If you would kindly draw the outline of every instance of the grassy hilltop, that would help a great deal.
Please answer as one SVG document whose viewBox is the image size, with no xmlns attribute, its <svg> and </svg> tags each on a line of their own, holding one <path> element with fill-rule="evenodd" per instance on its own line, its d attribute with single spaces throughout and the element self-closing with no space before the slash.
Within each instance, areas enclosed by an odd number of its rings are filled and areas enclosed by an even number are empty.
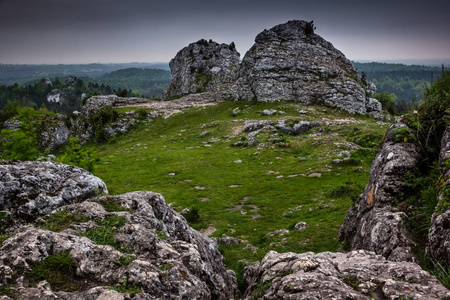
<svg viewBox="0 0 450 300">
<path fill-rule="evenodd" d="M 100 161 L 93 173 L 105 181 L 111 194 L 118 194 L 139 190 L 148 190 L 161 193 L 172 207 L 180 212 L 186 207 L 192 211 L 185 215 L 191 226 L 219 238 L 223 234 L 244 240 L 239 246 L 221 245 L 227 264 L 236 270 L 236 262 L 241 259 L 259 260 L 271 249 L 282 252 L 288 251 L 303 252 L 336 251 L 340 246 L 336 237 L 348 209 L 367 183 L 370 164 L 389 124 L 366 117 L 318 106 L 304 106 L 294 103 L 279 102 L 273 103 L 223 102 L 213 106 L 194 108 L 166 119 L 162 118 L 149 121 L 113 143 L 100 145 L 97 152 Z M 273 124 L 285 119 L 287 125 L 304 121 L 318 121 L 321 125 L 297 136 L 279 133 L 273 137 L 273 132 L 261 133 L 255 137 L 266 146 L 249 146 L 249 132 L 244 132 L 244 124 L 264 119 Z M 267 116 L 261 113 L 269 108 L 286 113 Z M 310 226 L 301 232 L 293 227 L 299 222 L 305 222 Z M 276 232 L 281 229 L 288 229 L 288 233 Z M 332 161 L 336 159 L 344 160 L 337 164 Z M 123 111 L 134 108 L 119 108 Z"/>
</svg>

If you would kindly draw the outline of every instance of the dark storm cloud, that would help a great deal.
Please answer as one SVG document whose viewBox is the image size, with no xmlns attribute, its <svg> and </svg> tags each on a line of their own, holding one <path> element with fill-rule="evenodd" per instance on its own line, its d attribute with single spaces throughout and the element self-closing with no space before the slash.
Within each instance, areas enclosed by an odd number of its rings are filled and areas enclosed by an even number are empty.
<svg viewBox="0 0 450 300">
<path fill-rule="evenodd" d="M 229 1 L 171 0 L 161 1 L 131 0 L 0 0 L 0 62 L 22 63 L 29 62 L 63 63 L 70 62 L 168 61 L 184 46 L 201 38 L 211 39 L 228 43 L 234 40 L 242 56 L 252 44 L 256 34 L 266 28 L 294 19 L 314 20 L 319 34 L 333 43 L 351 59 L 375 59 L 409 57 L 448 57 L 450 22 L 447 16 L 450 7 L 450 1 L 432 0 L 427 2 L 412 0 L 371 1 L 366 3 L 354 0 L 333 1 L 329 0 L 316 1 L 268 0 Z"/>
</svg>

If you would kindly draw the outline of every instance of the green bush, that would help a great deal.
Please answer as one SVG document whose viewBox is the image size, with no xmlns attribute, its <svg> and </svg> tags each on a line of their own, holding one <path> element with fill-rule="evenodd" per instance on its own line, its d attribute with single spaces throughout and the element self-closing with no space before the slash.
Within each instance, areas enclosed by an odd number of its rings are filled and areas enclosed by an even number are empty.
<svg viewBox="0 0 450 300">
<path fill-rule="evenodd" d="M 1 134 L 1 139 L 0 143 L 1 151 L 0 158 L 7 160 L 19 160 L 24 161 L 37 159 L 40 153 L 36 146 L 36 137 L 32 132 L 21 129 L 13 130 L 2 129 Z"/>
<path fill-rule="evenodd" d="M 200 213 L 198 209 L 196 208 L 191 208 L 187 213 L 183 214 L 183 215 L 189 223 L 196 223 L 200 222 Z"/>
<path fill-rule="evenodd" d="M 78 142 L 78 139 L 74 137 L 70 137 L 68 146 L 66 148 L 65 152 L 59 159 L 60 162 L 70 165 L 76 166 L 84 169 L 90 172 L 94 171 L 94 165 L 98 160 L 96 154 L 95 148 L 91 147 L 81 147 Z"/>
</svg>

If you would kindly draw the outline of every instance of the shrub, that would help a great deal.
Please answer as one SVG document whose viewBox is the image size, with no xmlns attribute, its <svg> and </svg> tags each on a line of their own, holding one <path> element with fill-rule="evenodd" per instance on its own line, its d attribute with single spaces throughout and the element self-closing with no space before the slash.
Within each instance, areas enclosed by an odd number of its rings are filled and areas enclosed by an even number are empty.
<svg viewBox="0 0 450 300">
<path fill-rule="evenodd" d="M 94 169 L 94 165 L 98 160 L 96 156 L 96 150 L 92 147 L 86 147 L 82 148 L 78 143 L 78 139 L 74 137 L 69 137 L 69 144 L 66 149 L 64 155 L 62 155 L 59 161 L 66 164 L 76 166 L 85 169 L 91 173 Z"/>
<path fill-rule="evenodd" d="M 192 223 L 196 223 L 200 222 L 200 213 L 198 209 L 196 208 L 191 208 L 190 210 L 183 215 L 186 219 L 188 222 Z"/>
<path fill-rule="evenodd" d="M 21 129 L 14 130 L 14 131 L 5 129 L 1 131 L 1 139 L 0 143 L 1 151 L 1 158 L 8 160 L 19 160 L 23 161 L 30 160 L 36 160 L 40 153 L 36 146 L 36 139 L 35 135 L 31 132 Z"/>
</svg>

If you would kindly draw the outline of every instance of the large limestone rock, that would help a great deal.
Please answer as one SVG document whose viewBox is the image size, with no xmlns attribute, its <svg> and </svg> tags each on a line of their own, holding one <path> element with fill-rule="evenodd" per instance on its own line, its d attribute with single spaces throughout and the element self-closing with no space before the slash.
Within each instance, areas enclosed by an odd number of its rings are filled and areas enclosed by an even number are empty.
<svg viewBox="0 0 450 300">
<path fill-rule="evenodd" d="M 175 57 L 169 63 L 171 71 L 171 83 L 163 95 L 163 99 L 194 93 L 198 93 L 212 90 L 218 87 L 220 84 L 232 82 L 236 79 L 240 54 L 237 52 L 233 42 L 229 45 L 225 44 L 219 44 L 212 41 L 200 40 L 191 44 L 179 51 Z"/>
<path fill-rule="evenodd" d="M 438 198 L 438 203 L 436 211 L 433 215 L 431 222 L 431 226 L 428 237 L 428 247 L 427 249 L 428 255 L 432 257 L 443 266 L 448 266 L 450 262 L 450 169 L 449 165 L 450 153 L 450 127 L 447 127 L 443 135 L 441 142 L 441 149 L 439 157 L 439 168 L 443 182 L 442 190 Z"/>
<path fill-rule="evenodd" d="M 378 118 L 383 118 L 381 105 L 376 99 L 370 98 L 376 88 L 373 84 L 367 82 L 359 76 L 357 71 L 346 57 L 330 43 L 314 33 L 314 26 L 312 22 L 295 20 L 276 26 L 257 35 L 254 45 L 245 55 L 238 69 L 239 53 L 234 49 L 234 45 L 219 44 L 202 40 L 192 44 L 180 51 L 170 63 L 172 78 L 170 85 L 164 94 L 164 98 L 208 91 L 213 91 L 226 100 L 254 100 L 268 102 L 284 100 L 289 101 L 296 101 L 309 104 L 322 104 L 341 109 L 354 113 L 368 113 Z"/>
<path fill-rule="evenodd" d="M 243 299 L 353 299 L 357 300 L 370 299 L 450 299 L 450 292 L 437 279 L 421 269 L 417 264 L 405 262 L 394 262 L 386 260 L 381 256 L 367 251 L 361 250 L 347 253 L 333 253 L 327 252 L 315 254 L 311 252 L 302 254 L 269 252 L 260 263 L 256 263 L 244 269 L 244 275 L 248 286 Z"/>
<path fill-rule="evenodd" d="M 372 111 L 380 111 L 379 102 L 366 96 L 373 87 L 362 81 L 356 70 L 345 56 L 330 43 L 314 33 L 312 22 L 299 21 L 295 20 L 285 23 L 264 31 L 257 35 L 254 46 L 246 53 L 240 66 L 238 86 L 249 86 L 256 100 L 268 102 L 281 100 L 296 101 L 313 104 L 317 103 L 339 108 L 352 112 L 364 113 Z M 239 88 L 242 90 L 246 91 L 246 88 Z M 243 98 L 238 94 L 238 98 Z"/>
<path fill-rule="evenodd" d="M 0 211 L 6 211 L 10 216 L 7 221 L 17 222 L 21 220 L 32 220 L 41 215 L 48 213 L 57 208 L 78 201 L 82 201 L 99 194 L 108 192 L 105 184 L 102 180 L 83 169 L 55 162 L 37 162 L 33 161 L 21 162 L 20 161 L 14 162 L 3 161 L 0 167 Z"/>
<path fill-rule="evenodd" d="M 399 201 L 399 195 L 403 190 L 405 173 L 414 171 L 413 170 L 421 159 L 419 147 L 413 143 L 396 142 L 396 130 L 406 126 L 400 121 L 390 126 L 379 152 L 372 163 L 369 182 L 366 186 L 364 193 L 360 195 L 356 203 L 349 210 L 340 231 L 340 240 L 347 242 L 350 249 L 363 249 L 373 251 L 391 260 L 400 261 L 410 261 L 414 259 L 411 248 L 414 244 L 413 239 L 408 229 L 408 216 L 397 208 Z"/>
<path fill-rule="evenodd" d="M 122 299 L 128 295 L 121 293 L 106 294 L 107 288 L 122 285 L 134 286 L 140 290 L 138 299 L 233 299 L 236 291 L 236 278 L 233 272 L 226 270 L 216 243 L 190 227 L 182 216 L 171 209 L 160 194 L 149 192 L 133 192 L 122 195 L 102 197 L 64 207 L 66 212 L 87 218 L 88 222 L 72 224 L 62 232 L 52 232 L 47 230 L 32 228 L 17 234 L 4 242 L 0 252 L 0 282 L 5 285 L 12 285 L 14 289 L 22 294 L 30 295 L 30 299 L 36 299 L 43 293 L 42 288 L 29 288 L 27 284 L 30 280 L 29 270 L 33 268 L 32 262 L 41 261 L 52 255 L 68 253 L 74 262 L 76 273 L 72 275 L 74 281 L 82 283 L 76 292 L 60 292 L 47 285 L 46 290 L 47 295 L 69 299 L 96 299 L 103 294 L 104 299 L 111 297 L 120 297 L 115 299 Z M 97 244 L 88 238 L 79 236 L 85 232 L 99 226 L 100 222 L 112 216 L 119 216 L 125 218 L 125 224 L 119 228 L 115 228 L 116 249 L 111 246 Z M 103 207 L 114 202 L 117 211 L 107 212 Z M 127 259 L 128 263 L 120 263 L 121 257 Z M 127 254 L 117 250 L 126 249 Z"/>
</svg>

